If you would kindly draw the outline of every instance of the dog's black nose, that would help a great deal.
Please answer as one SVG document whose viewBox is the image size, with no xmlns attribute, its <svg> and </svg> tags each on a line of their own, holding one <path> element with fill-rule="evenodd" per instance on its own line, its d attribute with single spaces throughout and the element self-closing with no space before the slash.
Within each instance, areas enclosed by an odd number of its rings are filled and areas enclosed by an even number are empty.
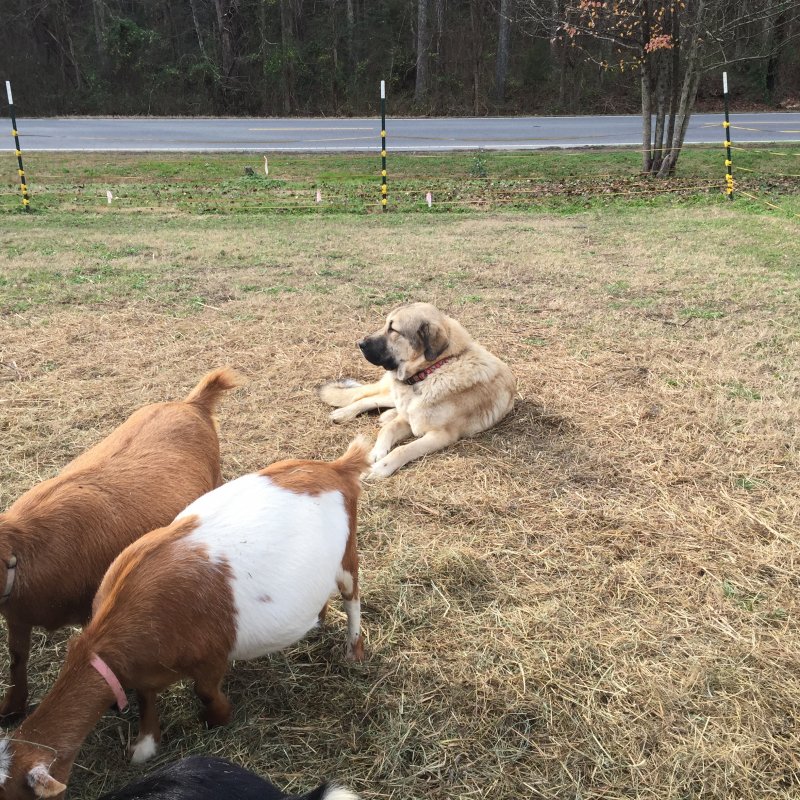
<svg viewBox="0 0 800 800">
<path fill-rule="evenodd" d="M 363 339 L 359 341 L 358 340 L 357 345 L 362 352 L 364 352 L 365 348 L 367 345 L 366 339 Z"/>
</svg>

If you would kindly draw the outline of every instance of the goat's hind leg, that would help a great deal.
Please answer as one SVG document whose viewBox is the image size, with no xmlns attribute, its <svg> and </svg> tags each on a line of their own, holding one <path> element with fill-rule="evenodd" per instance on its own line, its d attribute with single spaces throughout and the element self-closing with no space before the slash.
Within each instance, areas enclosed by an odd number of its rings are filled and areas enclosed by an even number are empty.
<svg viewBox="0 0 800 800">
<path fill-rule="evenodd" d="M 220 668 L 213 665 L 206 665 L 194 675 L 194 686 L 195 692 L 205 707 L 200 718 L 210 727 L 225 726 L 232 720 L 232 707 L 230 702 L 221 690 L 221 686 L 227 667 L 227 659 Z"/>
<path fill-rule="evenodd" d="M 361 662 L 364 658 L 364 650 L 363 639 L 360 628 L 360 601 L 358 583 L 358 554 L 346 552 L 342 564 L 341 570 L 337 578 L 337 584 L 343 600 L 348 623 L 348 630 L 346 656 L 348 660 Z"/>
<path fill-rule="evenodd" d="M 137 691 L 137 696 L 139 708 L 139 733 L 136 741 L 130 749 L 131 762 L 135 764 L 143 763 L 155 755 L 161 738 L 160 724 L 157 707 L 157 692 L 150 690 Z"/>
<path fill-rule="evenodd" d="M 32 626 L 15 622 L 7 619 L 8 635 L 8 644 L 10 660 L 10 686 L 0 706 L 0 724 L 5 725 L 11 724 L 18 719 L 25 713 L 28 697 L 27 669 L 31 643 Z"/>
</svg>

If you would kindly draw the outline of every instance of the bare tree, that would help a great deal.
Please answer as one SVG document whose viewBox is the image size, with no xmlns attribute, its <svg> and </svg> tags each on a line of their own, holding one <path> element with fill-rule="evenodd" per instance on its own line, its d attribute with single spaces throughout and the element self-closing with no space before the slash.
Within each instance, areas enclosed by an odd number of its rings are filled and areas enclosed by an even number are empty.
<svg viewBox="0 0 800 800">
<path fill-rule="evenodd" d="M 429 59 L 431 40 L 429 25 L 430 9 L 430 0 L 418 0 L 416 51 L 416 74 L 414 99 L 416 103 L 422 103 L 426 97 L 428 90 Z"/>
<path fill-rule="evenodd" d="M 795 0 L 772 0 L 738 3 L 733 0 L 619 0 L 613 3 L 594 0 L 579 0 L 572 6 L 553 0 L 549 6 L 559 17 L 547 19 L 547 6 L 540 0 L 529 0 L 529 15 L 540 24 L 554 24 L 562 47 L 571 46 L 606 69 L 638 70 L 641 92 L 642 134 L 642 172 L 664 177 L 673 173 L 680 155 L 702 75 L 745 60 L 767 60 L 786 47 L 788 40 L 800 37 L 793 27 L 800 18 L 800 4 Z M 743 38 L 751 39 L 757 27 L 770 26 L 770 35 L 761 37 L 762 47 L 742 46 Z"/>
<path fill-rule="evenodd" d="M 497 104 L 502 104 L 505 98 L 506 86 L 509 65 L 511 24 L 512 0 L 500 0 L 500 5 L 498 13 L 498 30 L 497 51 L 495 69 L 494 99 Z"/>
<path fill-rule="evenodd" d="M 215 5 L 220 43 L 221 61 L 223 85 L 229 84 L 233 76 L 236 63 L 235 36 L 236 19 L 239 9 L 240 0 L 215 0 Z"/>
<path fill-rule="evenodd" d="M 203 59 L 207 61 L 208 57 L 206 52 L 201 25 L 200 24 L 197 6 L 196 4 L 197 0 L 189 0 L 192 19 L 194 29 L 197 40 L 200 53 Z"/>
</svg>

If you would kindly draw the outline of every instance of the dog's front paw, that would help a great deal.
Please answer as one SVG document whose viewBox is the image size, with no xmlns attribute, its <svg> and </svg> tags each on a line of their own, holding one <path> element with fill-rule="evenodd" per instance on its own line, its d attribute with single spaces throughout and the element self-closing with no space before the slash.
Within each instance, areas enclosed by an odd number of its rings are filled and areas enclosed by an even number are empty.
<svg viewBox="0 0 800 800">
<path fill-rule="evenodd" d="M 380 479 L 388 477 L 395 471 L 388 458 L 382 458 L 382 459 L 373 464 L 368 476 L 373 479 Z"/>
<path fill-rule="evenodd" d="M 385 458 L 389 451 L 387 447 L 380 446 L 377 442 L 370 452 L 368 456 L 369 462 L 373 464 Z"/>
</svg>

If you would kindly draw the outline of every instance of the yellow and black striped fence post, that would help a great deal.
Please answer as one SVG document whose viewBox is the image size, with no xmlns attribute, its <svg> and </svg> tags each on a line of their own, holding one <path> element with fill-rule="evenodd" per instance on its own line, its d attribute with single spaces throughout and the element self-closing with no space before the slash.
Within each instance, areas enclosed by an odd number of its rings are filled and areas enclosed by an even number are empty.
<svg viewBox="0 0 800 800">
<path fill-rule="evenodd" d="M 381 203 L 383 212 L 388 212 L 388 193 L 386 156 L 387 158 L 386 141 L 386 101 L 385 82 L 383 79 L 380 84 L 381 102 L 381 151 L 382 167 L 381 174 L 382 178 L 381 183 Z"/>
<path fill-rule="evenodd" d="M 723 126 L 725 134 L 725 138 L 724 145 L 726 149 L 726 157 L 725 161 L 726 171 L 726 193 L 731 202 L 734 198 L 734 180 L 732 174 L 732 162 L 731 145 L 732 147 L 729 113 L 729 102 L 727 72 L 723 72 L 723 81 L 724 119 Z"/>
<path fill-rule="evenodd" d="M 30 203 L 26 178 L 25 175 L 14 108 L 10 81 L 6 80 L 6 87 L 12 125 L 12 135 L 15 141 L 15 148 L 18 164 L 18 171 L 22 196 L 22 203 L 26 212 L 30 212 Z"/>
</svg>

